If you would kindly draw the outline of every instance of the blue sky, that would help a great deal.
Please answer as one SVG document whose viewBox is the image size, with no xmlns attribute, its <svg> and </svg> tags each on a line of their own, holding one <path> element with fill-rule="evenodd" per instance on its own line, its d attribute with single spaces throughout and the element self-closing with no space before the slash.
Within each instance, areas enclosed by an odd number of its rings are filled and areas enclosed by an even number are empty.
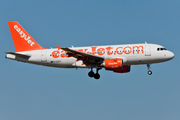
<svg viewBox="0 0 180 120">
<path fill-rule="evenodd" d="M 167 120 L 180 120 L 180 97 L 179 93 L 180 89 L 179 63 L 180 59 L 179 55 L 180 23 L 180 18 L 179 14 L 180 8 L 180 1 L 176 0 L 151 0 L 147 1 L 141 0 L 112 0 L 114 1 L 106 0 L 63 0 L 55 1 L 45 0 L 41 1 L 33 0 L 3 0 L 0 5 L 0 27 L 1 25 L 0 34 L 0 68 L 1 72 L 0 79 L 0 119 L 5 120 L 60 120 L 58 119 L 67 120 L 117 120 L 121 119 L 126 120 L 156 120 L 160 119 Z M 10 51 L 15 52 L 14 46 L 7 22 L 10 21 L 18 21 L 39 44 L 45 48 L 56 47 L 56 45 L 65 47 L 74 46 L 86 46 L 97 45 L 120 44 L 143 43 L 145 42 L 159 44 L 164 46 L 175 54 L 175 58 L 168 62 L 151 65 L 152 75 L 148 76 L 146 65 L 132 66 L 131 72 L 126 74 L 119 74 L 103 70 L 100 71 L 101 77 L 98 81 L 88 77 L 89 69 L 69 69 L 53 68 L 28 64 L 5 59 L 5 52 Z"/>
</svg>

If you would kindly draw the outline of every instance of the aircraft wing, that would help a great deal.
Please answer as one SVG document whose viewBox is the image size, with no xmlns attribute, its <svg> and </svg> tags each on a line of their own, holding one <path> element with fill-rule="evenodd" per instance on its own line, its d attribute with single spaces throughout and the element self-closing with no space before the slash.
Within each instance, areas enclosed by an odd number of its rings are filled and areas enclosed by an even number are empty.
<svg viewBox="0 0 180 120">
<path fill-rule="evenodd" d="M 104 60 L 104 58 L 100 56 L 90 54 L 82 52 L 68 48 L 63 48 L 58 46 L 58 49 L 62 49 L 62 50 L 66 51 L 69 56 L 69 57 L 73 57 L 77 58 L 77 62 L 79 60 L 81 60 L 85 63 L 83 64 L 88 64 L 93 62 L 94 63 L 100 63 L 98 62 Z"/>
<path fill-rule="evenodd" d="M 82 57 L 91 58 L 98 59 L 102 59 L 104 58 L 96 55 L 94 55 L 90 54 L 78 51 L 68 48 L 60 48 L 63 50 L 68 52 L 69 55 L 70 53 L 70 57 L 72 53 L 72 57 L 77 57 L 75 58 Z M 73 56 L 73 54 L 74 54 L 74 55 Z"/>
</svg>

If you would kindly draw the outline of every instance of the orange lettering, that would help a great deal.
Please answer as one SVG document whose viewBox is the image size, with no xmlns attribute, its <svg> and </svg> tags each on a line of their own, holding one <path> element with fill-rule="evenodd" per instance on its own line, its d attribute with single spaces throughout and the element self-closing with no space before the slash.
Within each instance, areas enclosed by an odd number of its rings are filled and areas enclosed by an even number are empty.
<svg viewBox="0 0 180 120">
<path fill-rule="evenodd" d="M 113 54 L 110 50 L 114 48 L 112 47 L 108 46 L 110 47 L 105 48 L 107 51 L 107 55 L 112 55 Z"/>
<path fill-rule="evenodd" d="M 116 53 L 120 55 L 123 54 L 123 47 L 119 47 L 116 49 Z M 122 49 L 122 52 L 118 52 L 119 50 L 117 49 Z"/>
<path fill-rule="evenodd" d="M 60 53 L 58 50 L 56 50 L 52 52 L 52 57 L 54 58 L 58 58 Z"/>
<path fill-rule="evenodd" d="M 68 57 L 67 53 L 66 55 L 67 51 L 61 51 L 62 55 L 60 56 L 63 57 L 61 58 Z"/>
<path fill-rule="evenodd" d="M 144 49 L 143 46 L 137 46 L 133 46 L 133 55 L 136 47 L 137 49 L 137 54 L 139 54 L 139 48 L 141 47 L 142 49 L 142 53 L 144 53 Z"/>
<path fill-rule="evenodd" d="M 96 49 L 98 47 L 91 47 L 92 49 L 92 53 L 90 54 L 95 55 Z"/>
<path fill-rule="evenodd" d="M 89 49 L 84 49 L 84 53 L 85 52 Z"/>
<path fill-rule="evenodd" d="M 78 49 L 78 51 L 83 52 L 83 49 Z"/>
<path fill-rule="evenodd" d="M 100 55 L 104 55 L 105 49 L 104 48 L 100 48 L 97 50 L 97 54 Z"/>
<path fill-rule="evenodd" d="M 128 46 L 124 48 L 124 53 L 126 54 L 130 54 L 132 49 L 132 48 Z M 127 48 L 131 49 L 126 51 Z M 127 51 L 128 51 L 128 52 L 127 53 Z"/>
</svg>

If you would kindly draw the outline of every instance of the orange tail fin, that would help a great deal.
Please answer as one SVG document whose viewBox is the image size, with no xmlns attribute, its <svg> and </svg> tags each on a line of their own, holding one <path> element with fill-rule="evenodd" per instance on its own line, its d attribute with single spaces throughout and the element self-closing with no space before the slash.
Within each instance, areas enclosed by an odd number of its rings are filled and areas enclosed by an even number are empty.
<svg viewBox="0 0 180 120">
<path fill-rule="evenodd" d="M 11 21 L 13 22 L 8 22 L 8 23 L 11 33 L 14 43 L 16 51 L 17 52 L 26 51 L 37 50 L 46 49 L 42 47 L 41 47 L 25 30 L 17 21 Z"/>
</svg>

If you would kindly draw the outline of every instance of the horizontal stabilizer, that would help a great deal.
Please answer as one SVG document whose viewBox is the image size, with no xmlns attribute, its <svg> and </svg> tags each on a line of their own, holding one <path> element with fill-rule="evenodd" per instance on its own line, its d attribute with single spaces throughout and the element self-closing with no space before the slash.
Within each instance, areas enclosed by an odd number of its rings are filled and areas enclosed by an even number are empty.
<svg viewBox="0 0 180 120">
<path fill-rule="evenodd" d="M 5 52 L 8 54 L 14 55 L 18 57 L 25 58 L 29 58 L 30 56 L 31 55 L 19 54 L 21 53 L 9 52 Z"/>
</svg>

